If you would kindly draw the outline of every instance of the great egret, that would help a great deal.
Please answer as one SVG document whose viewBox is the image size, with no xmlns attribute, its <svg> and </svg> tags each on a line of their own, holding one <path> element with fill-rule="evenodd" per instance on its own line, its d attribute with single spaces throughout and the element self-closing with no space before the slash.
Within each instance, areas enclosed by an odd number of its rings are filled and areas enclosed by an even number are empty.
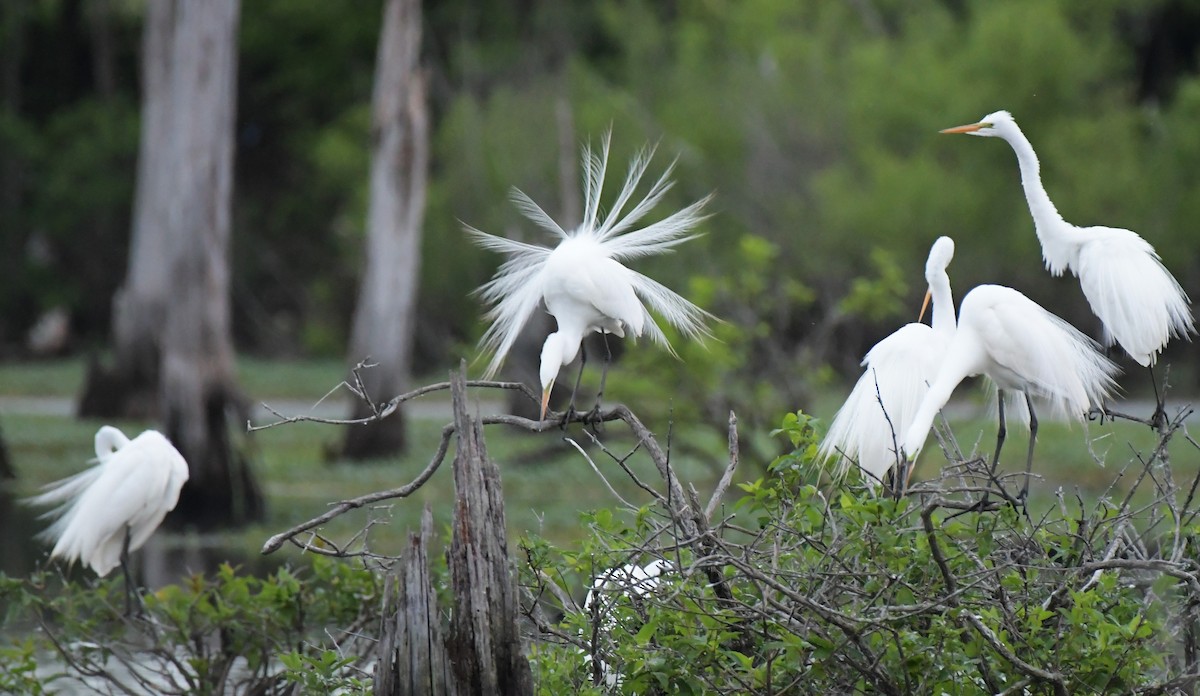
<svg viewBox="0 0 1200 696">
<path fill-rule="evenodd" d="M 187 463 L 173 445 L 158 431 L 146 430 L 131 441 L 117 427 L 101 426 L 95 436 L 96 465 L 76 475 L 47 485 L 45 492 L 27 501 L 36 505 L 58 505 L 42 517 L 57 518 L 40 536 L 56 542 L 50 556 L 65 559 L 70 563 L 79 560 L 103 578 L 118 564 L 125 566 L 128 553 L 141 547 L 177 503 L 181 488 L 189 476 Z"/>
<path fill-rule="evenodd" d="M 660 582 L 660 575 L 673 566 L 663 559 L 656 559 L 645 565 L 627 564 L 619 568 L 610 568 L 595 578 L 585 597 L 583 607 L 593 622 L 593 641 L 602 633 L 610 633 L 616 628 L 616 621 L 611 611 L 618 602 L 642 597 L 655 589 Z M 603 660 L 598 660 L 599 673 L 608 688 L 615 688 L 621 685 L 623 675 L 611 669 Z M 592 658 L 590 654 L 585 657 L 585 662 L 590 662 Z"/>
<path fill-rule="evenodd" d="M 862 363 L 866 369 L 835 416 L 819 450 L 821 461 L 844 456 L 842 469 L 847 461 L 855 461 L 868 477 L 881 482 L 884 476 L 897 462 L 898 440 L 906 431 L 937 372 L 946 349 L 955 333 L 955 314 L 952 291 L 946 269 L 954 255 L 954 241 L 948 237 L 939 237 L 931 247 L 925 269 L 928 288 L 918 321 L 904 326 L 879 342 L 867 353 Z M 932 327 L 919 322 L 931 297 L 933 302 Z"/>
<path fill-rule="evenodd" d="M 622 211 L 633 195 L 653 155 L 653 149 L 644 149 L 633 159 L 622 188 L 607 214 L 601 217 L 600 201 L 609 152 L 609 138 L 606 134 L 599 156 L 586 146 L 583 153 L 585 210 L 582 224 L 568 232 L 522 191 L 514 189 L 510 198 L 524 215 L 560 240 L 554 249 L 492 235 L 467 226 L 467 231 L 483 248 L 509 255 L 494 277 L 477 291 L 490 307 L 486 315 L 491 324 L 480 343 L 494 354 L 485 372 L 488 379 L 496 373 L 522 328 L 542 300 L 557 323 L 557 330 L 546 338 L 540 357 L 541 419 L 545 417 L 550 392 L 560 368 L 575 359 L 585 335 L 591 332 L 638 338 L 645 333 L 673 354 L 673 349 L 643 302 L 691 339 L 710 335 L 704 322 L 714 317 L 668 288 L 620 263 L 624 260 L 663 253 L 696 236 L 687 234 L 705 217 L 700 213 L 709 196 L 655 223 L 631 231 L 673 185 L 668 177 L 674 165 L 670 166 L 635 206 L 622 217 Z"/>
<path fill-rule="evenodd" d="M 1028 491 L 1033 451 L 1038 426 L 1031 395 L 1047 400 L 1055 411 L 1081 419 L 1091 407 L 1100 405 L 1115 387 L 1114 377 L 1120 369 L 1100 352 L 1098 344 L 1018 291 L 999 285 L 980 285 L 964 296 L 959 312 L 957 328 L 933 380 L 903 438 L 903 451 L 909 464 L 915 460 L 924 444 L 936 413 L 944 406 L 959 383 L 968 376 L 985 375 L 996 384 L 999 404 L 999 425 L 996 448 L 991 467 L 994 474 L 1006 433 L 1004 401 L 1006 389 L 1023 393 L 1028 407 L 1030 434 L 1025 483 L 1019 498 L 1024 499 Z"/>
<path fill-rule="evenodd" d="M 1118 343 L 1138 364 L 1152 369 L 1159 353 L 1172 337 L 1186 337 L 1196 332 L 1188 297 L 1149 243 L 1131 230 L 1099 226 L 1079 227 L 1065 222 L 1051 201 L 1041 181 L 1039 161 L 1032 146 L 1008 111 L 998 111 L 984 117 L 980 122 L 940 131 L 1001 138 L 1011 146 L 1017 156 L 1023 187 L 1047 268 L 1056 277 L 1068 270 L 1078 277 L 1084 294 L 1094 312 L 1103 322 L 1105 344 Z M 1155 418 L 1162 412 L 1161 398 Z"/>
</svg>

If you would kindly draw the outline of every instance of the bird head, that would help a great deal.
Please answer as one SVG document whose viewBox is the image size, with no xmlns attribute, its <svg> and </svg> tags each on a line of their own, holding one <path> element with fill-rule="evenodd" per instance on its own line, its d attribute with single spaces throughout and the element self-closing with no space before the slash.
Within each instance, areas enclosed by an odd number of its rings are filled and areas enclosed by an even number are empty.
<svg viewBox="0 0 1200 696">
<path fill-rule="evenodd" d="M 120 430 L 114 426 L 104 425 L 97 432 L 94 438 L 94 445 L 97 459 L 103 461 L 116 452 L 125 446 L 130 442 L 129 438 Z"/>
<path fill-rule="evenodd" d="M 945 276 L 946 269 L 953 257 L 955 247 L 952 239 L 943 235 L 937 239 L 932 246 L 926 263 L 925 276 L 930 287 L 925 294 L 917 322 L 921 322 L 930 302 L 932 295 L 931 288 L 940 276 Z"/>
<path fill-rule="evenodd" d="M 555 332 L 547 336 L 541 353 L 539 373 L 542 392 L 540 411 L 540 419 L 544 420 L 548 407 L 549 398 L 557 375 L 562 366 L 574 359 L 577 348 L 569 356 L 565 355 L 565 342 L 560 332 Z"/>
<path fill-rule="evenodd" d="M 940 133 L 947 134 L 955 134 L 962 133 L 986 137 L 1001 137 L 1009 130 L 1016 127 L 1015 121 L 1009 112 L 1001 110 L 990 114 L 976 123 L 941 130 Z"/>
</svg>

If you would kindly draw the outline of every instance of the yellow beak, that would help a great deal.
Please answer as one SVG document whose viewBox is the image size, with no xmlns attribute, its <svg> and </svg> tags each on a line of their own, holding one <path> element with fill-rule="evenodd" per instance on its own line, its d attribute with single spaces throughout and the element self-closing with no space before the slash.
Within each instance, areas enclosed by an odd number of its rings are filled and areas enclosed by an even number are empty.
<svg viewBox="0 0 1200 696">
<path fill-rule="evenodd" d="M 965 125 L 941 130 L 939 132 L 943 134 L 947 134 L 968 133 L 977 131 L 986 126 L 988 124 L 982 123 L 978 123 L 974 124 Z"/>
<path fill-rule="evenodd" d="M 552 380 L 546 387 L 543 392 L 541 403 L 540 414 L 539 420 L 545 420 L 550 395 L 554 384 L 554 380 Z"/>
<path fill-rule="evenodd" d="M 918 322 L 921 322 L 930 302 L 931 298 L 931 291 L 927 290 L 925 294 L 921 309 L 918 318 Z"/>
</svg>

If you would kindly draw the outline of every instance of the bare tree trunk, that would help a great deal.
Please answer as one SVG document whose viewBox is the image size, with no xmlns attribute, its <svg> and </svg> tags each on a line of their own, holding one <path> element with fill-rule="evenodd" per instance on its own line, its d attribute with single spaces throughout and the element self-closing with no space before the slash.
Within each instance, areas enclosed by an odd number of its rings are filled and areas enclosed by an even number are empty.
<svg viewBox="0 0 1200 696">
<path fill-rule="evenodd" d="M 373 398 L 387 399 L 407 389 L 411 362 L 421 234 L 425 200 L 428 156 L 428 133 L 425 79 L 419 68 L 421 17 L 420 0 L 388 0 L 385 6 L 377 56 L 373 96 L 372 157 L 364 276 L 352 329 L 349 363 L 356 364 L 369 356 L 377 366 L 362 373 L 365 385 Z M 352 460 L 397 454 L 405 445 L 404 420 L 399 412 L 392 417 L 348 430 L 343 455 Z M 369 406 L 358 403 L 355 417 L 369 415 Z"/>
<path fill-rule="evenodd" d="M 176 144 L 176 99 L 181 97 L 182 85 L 174 85 L 173 70 L 184 66 L 175 66 L 173 47 L 176 43 L 178 0 L 157 0 L 146 4 L 142 52 L 142 96 L 139 152 L 128 270 L 125 281 L 113 299 L 113 333 L 115 365 L 109 369 L 94 360 L 90 363 L 78 410 L 81 416 L 151 418 L 157 416 L 161 338 L 170 291 L 169 239 L 166 231 L 171 222 L 169 185 L 176 162 L 172 149 Z"/>
<path fill-rule="evenodd" d="M 427 505 L 421 517 L 420 535 L 410 534 L 409 547 L 403 554 L 394 576 L 389 576 L 384 595 L 384 617 L 376 667 L 373 693 L 377 696 L 389 696 L 405 694 L 423 694 L 427 696 L 455 696 L 455 684 L 450 678 L 449 662 L 441 627 L 441 614 L 437 605 L 437 596 L 432 587 L 427 554 L 433 538 L 433 521 L 431 509 Z"/>
<path fill-rule="evenodd" d="M 451 585 L 455 599 L 447 645 L 455 684 L 459 693 L 517 696 L 533 693 L 531 668 L 523 650 L 519 627 L 520 613 L 517 585 L 507 552 L 504 504 L 499 469 L 487 456 L 481 420 L 468 414 L 464 367 L 451 374 L 451 388 L 457 443 L 453 467 L 456 495 L 456 504 L 448 562 Z"/>
<path fill-rule="evenodd" d="M 202 526 L 236 523 L 260 516 L 262 496 L 250 471 L 231 443 L 231 424 L 245 423 L 244 408 L 236 388 L 230 323 L 229 252 L 237 35 L 240 0 L 157 0 L 146 4 L 142 62 L 143 96 L 137 183 L 129 265 L 125 282 L 113 300 L 114 366 L 108 370 L 93 359 L 78 410 L 85 416 L 159 418 L 168 436 L 189 462 L 190 476 L 173 519 Z"/>
<path fill-rule="evenodd" d="M 171 167 L 166 191 L 168 263 L 164 264 L 173 291 L 163 327 L 161 373 L 159 396 L 166 433 L 190 464 L 190 478 L 182 492 L 177 511 L 180 519 L 203 526 L 250 520 L 261 516 L 261 494 L 245 461 L 240 458 L 230 440 L 231 425 L 246 423 L 245 410 L 235 386 L 235 365 L 230 326 L 229 267 L 230 214 L 232 187 L 238 15 L 240 0 L 180 0 L 175 5 L 175 28 L 171 51 L 172 128 Z"/>
<path fill-rule="evenodd" d="M 92 41 L 92 65 L 96 89 L 103 100 L 110 101 L 115 97 L 117 88 L 111 0 L 91 0 L 87 9 L 87 18 Z"/>
</svg>

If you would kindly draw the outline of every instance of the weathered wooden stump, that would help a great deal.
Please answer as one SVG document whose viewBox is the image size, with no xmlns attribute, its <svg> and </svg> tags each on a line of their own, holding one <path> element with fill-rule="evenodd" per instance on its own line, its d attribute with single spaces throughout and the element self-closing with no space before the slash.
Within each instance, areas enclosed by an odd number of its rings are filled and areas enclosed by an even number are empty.
<svg viewBox="0 0 1200 696">
<path fill-rule="evenodd" d="M 375 694 L 427 694 L 433 696 L 455 696 L 456 692 L 450 679 L 446 649 L 442 636 L 435 593 L 430 582 L 428 551 L 433 525 L 431 509 L 427 506 L 422 516 L 420 534 L 410 534 L 409 548 L 401 555 L 398 571 L 389 576 L 385 589 L 384 617 L 378 660 L 375 671 Z"/>
<path fill-rule="evenodd" d="M 480 420 L 469 415 L 464 368 L 450 376 L 457 445 L 453 468 L 456 496 L 451 545 L 447 553 L 454 604 L 445 611 L 451 616 L 449 636 L 443 643 L 427 560 L 427 550 L 433 519 L 427 508 L 420 537 L 414 536 L 402 562 L 403 584 L 394 590 L 389 586 L 375 687 L 375 695 L 422 694 L 521 696 L 532 693 L 532 674 L 520 641 L 517 585 L 507 551 L 504 505 L 498 467 L 488 459 Z"/>
</svg>

